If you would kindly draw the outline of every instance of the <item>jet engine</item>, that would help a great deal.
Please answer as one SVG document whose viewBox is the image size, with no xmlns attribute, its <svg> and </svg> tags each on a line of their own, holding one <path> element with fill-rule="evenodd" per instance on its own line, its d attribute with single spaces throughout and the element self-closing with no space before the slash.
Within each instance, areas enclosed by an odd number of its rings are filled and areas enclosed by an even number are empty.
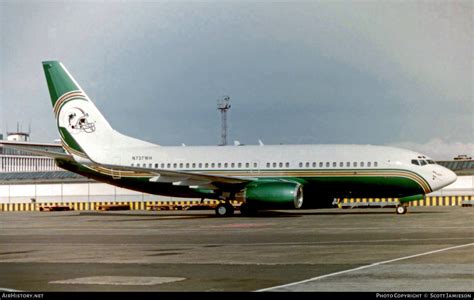
<svg viewBox="0 0 474 300">
<path fill-rule="evenodd" d="M 280 181 L 256 181 L 258 182 L 253 182 L 246 186 L 243 195 L 242 195 L 246 204 L 253 207 L 263 209 L 271 208 L 282 209 L 301 208 L 303 204 L 303 192 L 302 185 L 296 182 Z"/>
</svg>

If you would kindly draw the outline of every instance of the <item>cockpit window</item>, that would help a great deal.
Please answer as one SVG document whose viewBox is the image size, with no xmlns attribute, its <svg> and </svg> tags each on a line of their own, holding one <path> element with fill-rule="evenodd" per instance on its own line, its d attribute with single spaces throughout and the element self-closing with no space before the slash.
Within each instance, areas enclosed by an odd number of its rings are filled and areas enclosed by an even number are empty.
<svg viewBox="0 0 474 300">
<path fill-rule="evenodd" d="M 423 166 L 427 164 L 428 163 L 424 160 L 420 160 L 421 166 Z"/>
<path fill-rule="evenodd" d="M 432 160 L 427 160 L 428 164 L 434 164 L 436 163 Z"/>
<path fill-rule="evenodd" d="M 415 165 L 420 165 L 418 160 L 414 159 L 410 161 L 412 162 L 411 163 Z"/>
</svg>

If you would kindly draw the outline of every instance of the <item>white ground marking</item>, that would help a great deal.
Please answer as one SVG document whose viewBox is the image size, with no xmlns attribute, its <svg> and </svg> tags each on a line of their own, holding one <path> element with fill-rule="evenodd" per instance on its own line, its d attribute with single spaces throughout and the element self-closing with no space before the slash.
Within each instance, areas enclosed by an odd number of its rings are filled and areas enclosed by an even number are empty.
<svg viewBox="0 0 474 300">
<path fill-rule="evenodd" d="M 51 284 L 78 284 L 101 285 L 153 285 L 173 282 L 185 280 L 185 278 L 177 277 L 150 277 L 128 276 L 94 276 L 90 277 L 86 277 L 55 281 L 48 282 Z"/>
<path fill-rule="evenodd" d="M 474 245 L 474 243 L 465 244 L 446 248 L 426 252 L 418 254 L 403 257 L 374 263 L 367 265 L 355 268 L 328 274 L 308 279 L 300 281 L 278 286 L 261 289 L 255 292 L 261 292 L 274 290 L 288 287 L 310 282 L 318 280 L 329 277 L 361 270 L 377 266 L 389 263 L 408 259 L 423 256 L 437 253 L 459 248 L 468 247 Z"/>
<path fill-rule="evenodd" d="M 0 287 L 0 292 L 22 292 L 21 290 L 17 290 L 13 289 Z"/>
</svg>

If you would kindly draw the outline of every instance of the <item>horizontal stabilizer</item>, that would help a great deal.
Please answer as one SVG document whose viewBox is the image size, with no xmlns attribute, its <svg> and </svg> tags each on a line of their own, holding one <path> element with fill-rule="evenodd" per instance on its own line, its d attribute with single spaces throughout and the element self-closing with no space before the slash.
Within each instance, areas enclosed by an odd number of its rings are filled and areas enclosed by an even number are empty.
<svg viewBox="0 0 474 300">
<path fill-rule="evenodd" d="M 0 145 L 1 145 L 5 148 L 9 148 L 26 152 L 39 155 L 40 156 L 44 156 L 49 157 L 55 159 L 62 159 L 69 160 L 73 161 L 74 160 L 72 156 L 68 154 L 59 152 L 60 151 L 46 150 L 38 149 L 38 146 L 41 146 L 41 144 L 33 144 L 21 143 L 6 141 L 0 141 Z M 45 144 L 44 146 L 50 147 L 50 145 Z M 58 146 L 59 149 L 62 146 Z"/>
</svg>

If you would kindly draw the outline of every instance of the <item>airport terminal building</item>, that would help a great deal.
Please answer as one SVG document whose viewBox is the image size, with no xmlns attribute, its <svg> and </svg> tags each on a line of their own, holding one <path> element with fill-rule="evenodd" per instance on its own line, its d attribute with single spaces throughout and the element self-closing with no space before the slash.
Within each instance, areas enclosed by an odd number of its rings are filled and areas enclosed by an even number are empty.
<svg viewBox="0 0 474 300">
<path fill-rule="evenodd" d="M 31 154 L 27 152 L 4 148 L 0 145 L 0 211 L 24 211 L 54 209 L 92 210 L 115 207 L 124 207 L 134 210 L 144 210 L 159 207 L 170 207 L 178 208 L 200 202 L 200 199 L 177 198 L 147 194 L 117 187 L 107 184 L 98 182 L 76 174 L 61 169 L 56 166 L 53 159 Z M 410 206 L 471 206 L 474 201 L 474 161 L 471 157 L 461 156 L 453 160 L 436 162 L 454 171 L 458 176 L 457 181 L 448 187 L 430 194 L 423 200 L 411 202 Z M 335 204 L 342 208 L 394 206 L 398 199 L 371 198 L 336 199 Z M 27 142 L 29 147 L 64 152 L 58 144 L 37 144 L 29 142 L 29 134 L 21 132 L 7 133 L 7 140 Z M 213 200 L 207 202 L 218 202 Z"/>
</svg>

